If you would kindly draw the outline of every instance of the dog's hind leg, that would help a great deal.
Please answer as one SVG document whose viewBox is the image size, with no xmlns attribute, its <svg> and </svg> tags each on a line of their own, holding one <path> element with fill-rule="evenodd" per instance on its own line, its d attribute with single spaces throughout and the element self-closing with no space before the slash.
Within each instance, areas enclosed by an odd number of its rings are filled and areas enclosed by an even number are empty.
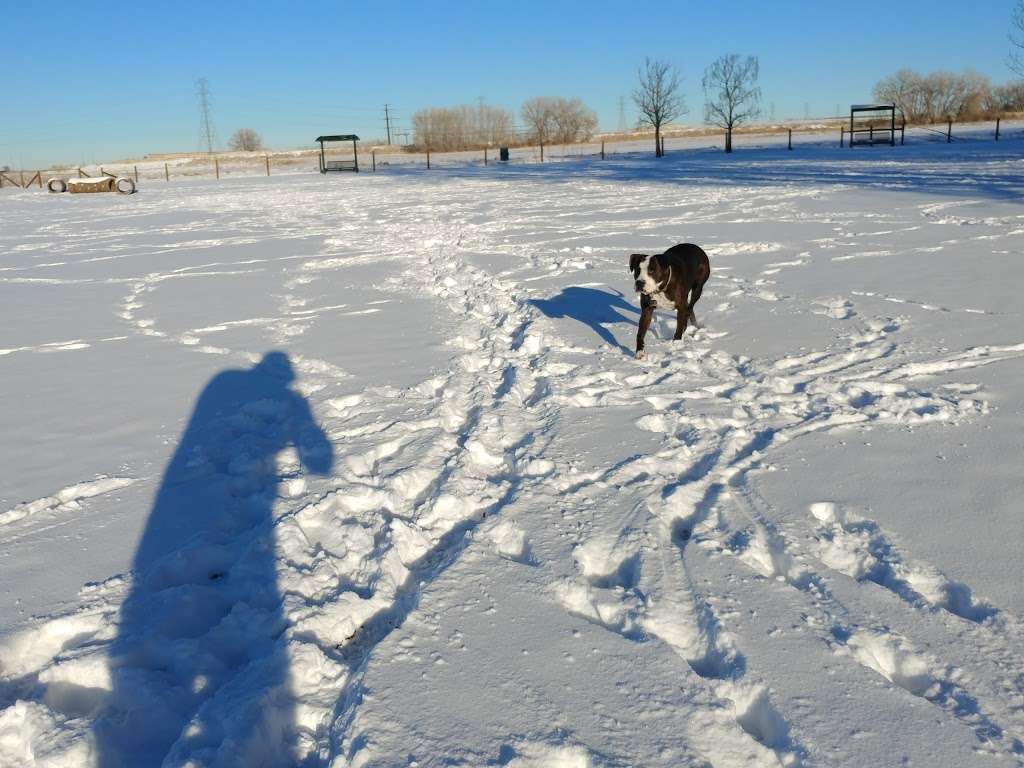
<svg viewBox="0 0 1024 768">
<path fill-rule="evenodd" d="M 688 314 L 690 320 L 697 329 L 702 328 L 695 315 L 694 311 L 694 307 L 697 301 L 701 296 L 703 284 L 702 283 L 698 283 L 693 286 L 690 295 L 690 300 L 688 306 Z"/>
</svg>

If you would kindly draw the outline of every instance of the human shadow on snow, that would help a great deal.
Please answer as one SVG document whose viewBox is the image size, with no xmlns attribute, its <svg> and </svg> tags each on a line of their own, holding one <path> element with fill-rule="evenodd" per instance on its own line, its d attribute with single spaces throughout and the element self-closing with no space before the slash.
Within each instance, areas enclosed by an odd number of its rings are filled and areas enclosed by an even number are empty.
<svg viewBox="0 0 1024 768">
<path fill-rule="evenodd" d="M 304 471 L 325 475 L 333 464 L 333 451 L 305 399 L 289 386 L 295 378 L 288 356 L 272 351 L 249 370 L 223 370 L 208 383 L 199 396 L 187 426 L 166 469 L 135 554 L 131 587 L 123 603 L 109 655 L 112 687 L 93 724 L 100 768 L 186 763 L 190 757 L 202 764 L 251 765 L 284 762 L 295 732 L 283 635 L 286 624 L 277 578 L 272 512 L 281 482 Z"/>
<path fill-rule="evenodd" d="M 544 299 L 530 299 L 528 303 L 540 310 L 546 316 L 553 319 L 572 318 L 589 327 L 608 345 L 619 349 L 628 354 L 632 354 L 632 350 L 618 342 L 607 326 L 619 323 L 636 323 L 637 319 L 621 313 L 626 312 L 639 317 L 639 308 L 627 301 L 622 293 L 585 287 L 571 286 L 564 288 L 558 295 Z"/>
</svg>

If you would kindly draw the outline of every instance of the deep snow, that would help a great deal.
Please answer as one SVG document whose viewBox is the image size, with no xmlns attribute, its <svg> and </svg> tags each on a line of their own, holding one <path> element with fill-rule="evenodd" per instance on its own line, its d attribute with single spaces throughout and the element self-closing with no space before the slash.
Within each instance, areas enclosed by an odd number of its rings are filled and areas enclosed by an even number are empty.
<svg viewBox="0 0 1024 768">
<path fill-rule="evenodd" d="M 334 176 L 302 175 L 143 185 L 138 196 L 63 196 L 5 191 L 0 200 L 0 435 L 0 765 L 158 765 L 507 766 L 1024 765 L 1024 599 L 1020 564 L 1024 370 L 1022 144 L 977 142 L 850 150 L 814 146 L 723 155 L 709 150 L 558 164 Z M 710 255 L 713 273 L 695 313 L 705 327 L 672 344 L 673 315 L 659 311 L 643 362 L 630 357 L 638 312 L 626 266 L 629 252 L 657 252 L 678 241 L 699 242 Z"/>
</svg>

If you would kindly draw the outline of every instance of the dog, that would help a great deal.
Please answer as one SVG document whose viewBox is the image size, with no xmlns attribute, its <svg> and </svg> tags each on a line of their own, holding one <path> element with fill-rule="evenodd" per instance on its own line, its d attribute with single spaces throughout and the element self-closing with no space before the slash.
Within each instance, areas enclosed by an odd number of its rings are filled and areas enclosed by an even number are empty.
<svg viewBox="0 0 1024 768">
<path fill-rule="evenodd" d="M 636 342 L 636 359 L 645 358 L 644 339 L 656 308 L 675 309 L 677 314 L 677 326 L 673 340 L 680 340 L 687 327 L 688 320 L 692 320 L 695 327 L 700 327 L 694 313 L 694 306 L 701 295 L 703 287 L 710 276 L 710 264 L 707 254 L 697 245 L 690 243 L 676 244 L 661 254 L 650 256 L 643 254 L 631 254 L 628 268 L 634 276 L 636 291 L 640 294 L 641 312 Z"/>
</svg>

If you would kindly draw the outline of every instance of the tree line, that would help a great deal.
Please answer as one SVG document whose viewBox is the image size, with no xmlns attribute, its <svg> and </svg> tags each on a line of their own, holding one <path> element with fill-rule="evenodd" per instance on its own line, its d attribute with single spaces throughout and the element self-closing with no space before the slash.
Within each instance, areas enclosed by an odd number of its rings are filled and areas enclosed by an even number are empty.
<svg viewBox="0 0 1024 768">
<path fill-rule="evenodd" d="M 420 150 L 449 151 L 476 149 L 491 146 L 516 146 L 530 144 L 573 143 L 590 140 L 597 126 L 597 114 L 577 98 L 537 97 L 524 102 L 520 111 L 525 128 L 517 130 L 512 112 L 502 108 L 485 105 L 476 106 L 434 107 L 420 110 L 411 115 L 415 148 Z"/>
<path fill-rule="evenodd" d="M 972 120 L 992 118 L 1008 112 L 1024 112 L 1024 81 L 1015 81 L 996 87 L 988 77 L 975 72 L 958 73 L 943 71 L 921 74 L 909 68 L 904 68 L 877 83 L 874 89 L 874 98 L 880 102 L 894 103 L 910 123 L 932 123 L 947 120 Z"/>
</svg>

